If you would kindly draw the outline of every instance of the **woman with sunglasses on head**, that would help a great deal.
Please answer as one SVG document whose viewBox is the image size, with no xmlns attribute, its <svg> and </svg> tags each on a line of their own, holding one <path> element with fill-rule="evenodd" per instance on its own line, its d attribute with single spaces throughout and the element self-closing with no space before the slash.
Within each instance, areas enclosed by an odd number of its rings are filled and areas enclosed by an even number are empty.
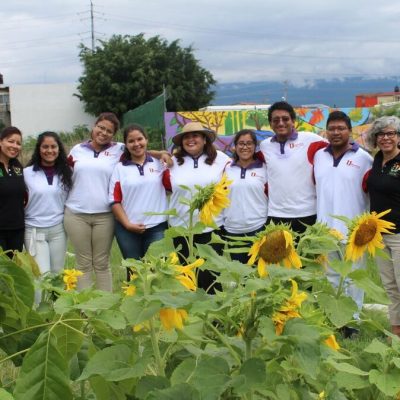
<svg viewBox="0 0 400 400">
<path fill-rule="evenodd" d="M 114 218 L 109 205 L 108 194 L 110 179 L 114 168 L 123 153 L 124 145 L 113 141 L 114 136 L 119 128 L 119 121 L 115 114 L 108 111 L 99 115 L 92 129 L 90 140 L 76 145 L 72 148 L 69 157 L 70 164 L 73 168 L 72 187 L 67 197 L 64 221 L 65 229 L 74 248 L 77 267 L 83 274 L 78 281 L 78 289 L 83 289 L 91 286 L 93 282 L 93 272 L 96 278 L 96 288 L 107 291 L 112 291 L 112 278 L 109 263 L 109 258 L 114 232 Z"/>
<path fill-rule="evenodd" d="M 167 211 L 167 198 L 162 179 L 165 168 L 161 162 L 151 156 L 147 150 L 148 142 L 148 137 L 143 127 L 137 124 L 132 124 L 125 129 L 123 134 L 125 147 L 124 153 L 120 161 L 115 168 L 111 178 L 109 194 L 112 211 L 115 217 L 115 235 L 123 257 L 139 259 L 143 257 L 151 243 L 163 238 L 164 231 L 167 227 L 167 215 L 146 215 L 147 212 L 161 213 Z"/>
<path fill-rule="evenodd" d="M 63 145 L 58 135 L 54 132 L 46 131 L 38 136 L 35 148 L 32 157 L 24 171 L 24 175 L 28 199 L 25 210 L 25 248 L 35 259 L 42 273 L 49 272 L 59 272 L 64 266 L 67 240 L 63 224 L 65 203 L 68 193 L 72 186 L 72 171 L 67 161 L 67 156 Z"/>
<path fill-rule="evenodd" d="M 253 130 L 245 129 L 236 133 L 234 140 L 234 160 L 225 168 L 229 179 L 233 181 L 230 188 L 230 206 L 224 210 L 224 234 L 227 236 L 253 236 L 264 228 L 267 218 L 267 193 L 266 195 L 267 172 L 264 164 L 256 155 L 257 139 Z M 247 264 L 248 258 L 247 254 L 241 253 L 232 253 L 231 258 Z"/>
<path fill-rule="evenodd" d="M 395 224 L 394 234 L 383 234 L 383 238 L 385 245 L 385 251 L 390 258 L 384 259 L 381 256 L 376 258 L 380 273 L 383 285 L 391 301 L 389 305 L 389 317 L 393 333 L 400 336 L 400 152 L 399 148 L 400 140 L 400 119 L 394 116 L 387 116 L 376 119 L 373 123 L 367 134 L 367 141 L 371 148 L 378 147 L 379 151 L 375 155 L 374 161 L 367 180 L 367 186 L 370 197 L 370 210 L 379 213 L 388 210 L 392 210 L 382 218 Z"/>
<path fill-rule="evenodd" d="M 22 142 L 22 132 L 17 128 L 12 126 L 3 129 L 0 134 L 0 246 L 3 251 L 14 250 L 22 251 L 24 239 L 24 210 L 25 188 L 22 165 L 17 158 L 21 150 Z M 8 252 L 8 256 L 12 259 L 12 252 Z"/>
</svg>

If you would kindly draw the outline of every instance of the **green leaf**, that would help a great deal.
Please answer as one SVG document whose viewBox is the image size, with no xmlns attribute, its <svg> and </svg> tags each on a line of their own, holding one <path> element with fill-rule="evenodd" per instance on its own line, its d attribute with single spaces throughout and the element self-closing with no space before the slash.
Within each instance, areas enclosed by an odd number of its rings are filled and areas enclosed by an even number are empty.
<svg viewBox="0 0 400 400">
<path fill-rule="evenodd" d="M 148 320 L 156 314 L 157 314 L 162 307 L 161 303 L 159 301 L 147 302 L 141 302 L 133 297 L 125 297 L 120 308 L 120 309 L 124 314 L 130 324 L 135 325 L 143 322 Z"/>
<path fill-rule="evenodd" d="M 386 372 L 380 371 L 375 369 L 371 369 L 369 373 L 369 379 L 370 383 L 375 384 L 381 392 L 388 396 L 395 396 L 400 390 L 400 370 L 396 369 L 393 369 Z"/>
<path fill-rule="evenodd" d="M 97 297 L 93 298 L 81 303 L 74 306 L 74 308 L 79 309 L 85 311 L 90 311 L 107 310 L 114 306 L 114 305 L 118 303 L 121 297 L 119 294 L 114 294 L 107 292 L 96 292 L 101 294 Z"/>
<path fill-rule="evenodd" d="M 353 314 L 357 311 L 357 306 L 352 298 L 343 296 L 339 297 L 338 299 L 333 296 L 323 293 L 322 293 L 317 296 L 318 302 L 323 309 L 330 320 L 336 327 L 341 327 L 353 319 Z"/>
<path fill-rule="evenodd" d="M 104 322 L 112 328 L 115 329 L 120 330 L 125 328 L 126 326 L 126 321 L 123 313 L 117 310 L 102 310 L 95 318 Z"/>
<path fill-rule="evenodd" d="M 9 392 L 8 393 L 5 389 L 1 388 L 0 389 L 0 400 L 14 400 L 14 398 Z"/>
<path fill-rule="evenodd" d="M 96 400 L 126 400 L 126 396 L 121 387 L 117 384 L 113 382 L 108 382 L 100 376 L 96 376 L 89 379 L 90 385 L 94 392 L 96 396 Z"/>
<path fill-rule="evenodd" d="M 143 376 L 139 381 L 136 387 L 135 394 L 136 397 L 141 400 L 144 399 L 148 399 L 147 395 L 154 390 L 158 389 L 162 389 L 170 387 L 169 381 L 165 377 L 157 376 Z"/>
<path fill-rule="evenodd" d="M 155 390 L 149 393 L 145 400 L 178 400 L 176 399 L 183 400 L 204 400 L 208 398 L 204 397 L 200 397 L 199 392 L 192 386 L 186 383 L 182 383 L 167 389 L 159 390 Z"/>
<path fill-rule="evenodd" d="M 379 340 L 375 339 L 373 339 L 373 341 L 363 350 L 368 353 L 384 355 L 390 348 Z"/>
<path fill-rule="evenodd" d="M 196 360 L 193 358 L 187 358 L 178 365 L 173 372 L 171 376 L 171 385 L 173 386 L 178 384 L 181 383 L 187 382 L 192 374 L 196 367 Z"/>
<path fill-rule="evenodd" d="M 66 361 L 68 361 L 77 353 L 81 346 L 84 336 L 80 331 L 83 325 L 83 321 L 67 321 L 69 322 L 58 323 L 52 330 L 57 340 L 57 346 Z"/>
<path fill-rule="evenodd" d="M 262 359 L 258 358 L 250 358 L 245 361 L 240 368 L 240 372 L 241 376 L 245 377 L 245 383 L 236 388 L 236 389 L 239 394 L 243 394 L 252 390 L 265 387 L 266 383 L 266 367 L 265 363 Z"/>
<path fill-rule="evenodd" d="M 362 376 L 351 374 L 347 372 L 342 372 L 340 371 L 335 374 L 333 381 L 337 384 L 339 388 L 344 388 L 348 390 L 362 389 L 367 387 L 371 385 L 370 384 L 366 376 Z"/>
<path fill-rule="evenodd" d="M 57 400 L 61 399 L 66 400 L 72 399 L 72 393 L 69 380 L 69 373 L 66 361 L 59 351 L 54 337 L 46 330 L 40 335 L 38 339 L 25 356 L 18 379 L 17 380 L 14 395 L 16 400 Z"/>
<path fill-rule="evenodd" d="M 368 372 L 366 372 L 348 363 L 342 362 L 343 363 L 338 363 L 332 359 L 328 359 L 327 362 L 330 365 L 338 371 L 354 375 L 364 376 L 368 376 Z"/>
<path fill-rule="evenodd" d="M 370 279 L 366 270 L 359 269 L 351 272 L 348 277 L 353 280 L 354 284 L 359 287 L 365 291 L 365 295 L 369 296 L 371 299 L 380 304 L 390 304 L 391 302 L 388 297 L 385 290 L 381 287 L 377 285 Z"/>
<path fill-rule="evenodd" d="M 54 305 L 54 309 L 57 314 L 64 314 L 72 310 L 75 304 L 74 298 L 74 294 L 72 293 L 63 293 L 63 295 L 59 297 L 56 301 Z"/>
<path fill-rule="evenodd" d="M 347 276 L 352 270 L 352 261 L 347 261 L 335 259 L 329 261 L 329 265 L 332 269 L 343 277 L 347 277 Z"/>
<path fill-rule="evenodd" d="M 297 363 L 303 375 L 309 375 L 312 379 L 316 379 L 319 372 L 320 352 L 320 347 L 318 342 L 314 341 L 300 341 L 296 346 L 293 352 L 293 356 Z"/>
</svg>

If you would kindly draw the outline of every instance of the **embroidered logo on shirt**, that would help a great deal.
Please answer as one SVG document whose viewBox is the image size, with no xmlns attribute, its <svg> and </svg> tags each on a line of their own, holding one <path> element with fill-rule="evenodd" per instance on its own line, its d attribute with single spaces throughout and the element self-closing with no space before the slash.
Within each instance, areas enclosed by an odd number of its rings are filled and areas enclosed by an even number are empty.
<svg viewBox="0 0 400 400">
<path fill-rule="evenodd" d="M 14 166 L 13 169 L 15 173 L 17 176 L 21 176 L 22 174 L 22 168 Z"/>
<path fill-rule="evenodd" d="M 303 147 L 304 145 L 304 143 L 289 143 L 289 148 L 293 149 L 294 148 Z"/>
<path fill-rule="evenodd" d="M 360 169 L 360 166 L 356 164 L 351 160 L 348 160 L 346 163 L 348 166 L 358 168 L 356 169 Z"/>
<path fill-rule="evenodd" d="M 400 177 L 400 164 L 399 162 L 395 162 L 397 163 L 394 163 L 388 173 L 388 175 L 395 177 Z"/>
</svg>

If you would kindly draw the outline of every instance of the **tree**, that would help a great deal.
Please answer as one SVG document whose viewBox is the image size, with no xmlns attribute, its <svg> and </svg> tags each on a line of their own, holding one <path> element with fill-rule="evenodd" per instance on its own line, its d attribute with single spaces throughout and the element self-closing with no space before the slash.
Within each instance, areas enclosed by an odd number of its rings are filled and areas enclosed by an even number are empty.
<svg viewBox="0 0 400 400">
<path fill-rule="evenodd" d="M 113 111 L 120 117 L 126 112 L 150 100 L 161 93 L 164 85 L 168 94 L 167 107 L 169 111 L 184 110 L 195 110 L 208 104 L 212 99 L 215 93 L 210 89 L 216 82 L 210 72 L 201 66 L 195 57 L 191 46 L 183 48 L 179 45 L 179 39 L 168 44 L 168 41 L 156 36 L 146 40 L 143 34 L 132 36 L 113 35 L 108 41 L 100 41 L 94 52 L 81 44 L 80 59 L 84 67 L 84 72 L 80 79 L 78 89 L 80 93 L 79 98 L 85 102 L 85 111 L 96 115 L 104 111 Z"/>
</svg>

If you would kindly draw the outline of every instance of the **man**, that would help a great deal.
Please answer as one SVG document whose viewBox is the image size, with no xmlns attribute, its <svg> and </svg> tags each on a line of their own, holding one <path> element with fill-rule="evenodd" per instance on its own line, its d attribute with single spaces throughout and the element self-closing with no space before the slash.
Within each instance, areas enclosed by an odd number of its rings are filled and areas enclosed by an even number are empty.
<svg viewBox="0 0 400 400">
<path fill-rule="evenodd" d="M 314 172 L 317 195 L 317 217 L 318 221 L 325 223 L 330 227 L 339 230 L 346 238 L 347 234 L 347 227 L 343 221 L 336 219 L 331 215 L 341 215 L 351 219 L 369 209 L 368 197 L 364 190 L 367 173 L 372 166 L 372 157 L 351 140 L 352 127 L 350 118 L 344 113 L 340 111 L 332 111 L 328 117 L 327 122 L 327 135 L 329 146 L 316 152 L 314 159 Z M 360 311 L 362 307 L 364 294 L 363 290 L 358 288 L 351 282 L 346 282 L 345 293 L 353 299 L 357 305 Z M 332 285 L 337 287 L 341 276 L 328 267 L 327 276 Z M 364 268 L 364 259 L 352 265 L 354 269 Z M 329 255 L 329 259 L 340 258 L 340 252 L 334 252 Z M 350 328 L 345 328 L 344 332 L 345 336 L 349 336 L 355 331 Z M 358 312 L 353 316 L 358 319 Z"/>
<path fill-rule="evenodd" d="M 268 216 L 267 223 L 271 222 L 278 223 L 289 223 L 295 232 L 302 233 L 306 228 L 304 224 L 311 225 L 316 222 L 316 194 L 312 174 L 312 162 L 315 152 L 328 144 L 319 135 L 308 132 L 297 132 L 295 128 L 296 115 L 292 106 L 286 102 L 276 102 L 268 109 L 268 118 L 275 135 L 261 142 L 260 147 L 267 165 L 268 191 L 269 200 L 268 205 Z"/>
</svg>

